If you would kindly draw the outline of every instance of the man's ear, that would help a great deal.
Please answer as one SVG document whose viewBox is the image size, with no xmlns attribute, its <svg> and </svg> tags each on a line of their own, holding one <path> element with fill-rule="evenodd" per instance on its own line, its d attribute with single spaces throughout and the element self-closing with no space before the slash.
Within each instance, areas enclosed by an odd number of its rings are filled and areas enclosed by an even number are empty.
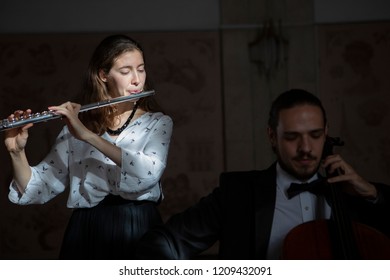
<svg viewBox="0 0 390 280">
<path fill-rule="evenodd" d="M 103 82 L 107 82 L 107 76 L 105 72 L 103 71 L 105 70 L 100 69 L 99 72 L 99 77 Z"/>
<path fill-rule="evenodd" d="M 277 142 L 276 139 L 276 132 L 272 129 L 269 127 L 267 129 L 267 134 L 270 142 L 273 148 L 274 147 L 275 147 Z"/>
</svg>

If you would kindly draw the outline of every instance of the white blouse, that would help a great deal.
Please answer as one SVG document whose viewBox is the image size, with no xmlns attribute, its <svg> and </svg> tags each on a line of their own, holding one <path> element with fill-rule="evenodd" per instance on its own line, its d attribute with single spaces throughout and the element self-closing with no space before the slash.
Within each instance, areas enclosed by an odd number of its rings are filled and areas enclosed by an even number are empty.
<svg viewBox="0 0 390 280">
<path fill-rule="evenodd" d="M 18 191 L 15 180 L 11 181 L 9 196 L 10 201 L 17 204 L 44 204 L 65 190 L 68 185 L 70 189 L 67 204 L 68 208 L 87 208 L 95 206 L 109 194 L 119 195 L 126 199 L 133 200 L 143 200 L 158 201 L 162 194 L 159 181 L 165 169 L 173 126 L 172 119 L 168 116 L 161 113 L 146 113 L 135 120 L 114 140 L 106 133 L 101 136 L 122 149 L 122 168 L 118 167 L 114 162 L 94 147 L 73 137 L 65 125 L 58 136 L 55 143 L 50 152 L 38 165 L 31 167 L 32 175 L 23 195 Z"/>
</svg>

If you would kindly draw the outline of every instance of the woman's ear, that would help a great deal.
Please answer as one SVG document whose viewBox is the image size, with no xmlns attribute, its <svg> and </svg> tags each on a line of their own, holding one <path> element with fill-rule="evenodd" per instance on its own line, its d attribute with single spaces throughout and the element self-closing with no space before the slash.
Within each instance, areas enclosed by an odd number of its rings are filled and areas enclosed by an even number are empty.
<svg viewBox="0 0 390 280">
<path fill-rule="evenodd" d="M 103 71 L 105 70 L 100 69 L 99 72 L 99 77 L 103 82 L 107 82 L 107 76 L 105 72 Z"/>
</svg>

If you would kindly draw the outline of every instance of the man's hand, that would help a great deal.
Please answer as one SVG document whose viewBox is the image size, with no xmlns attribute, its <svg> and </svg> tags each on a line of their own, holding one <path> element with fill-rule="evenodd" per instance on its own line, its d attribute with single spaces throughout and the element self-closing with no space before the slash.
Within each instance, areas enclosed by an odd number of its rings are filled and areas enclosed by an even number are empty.
<svg viewBox="0 0 390 280">
<path fill-rule="evenodd" d="M 344 161 L 340 155 L 335 154 L 329 156 L 323 161 L 322 166 L 327 170 L 329 174 L 337 174 L 333 177 L 328 178 L 328 183 L 342 183 L 345 187 L 345 191 L 351 194 L 361 196 L 370 199 L 377 199 L 377 191 L 374 185 L 373 185 L 364 179 L 348 164 Z"/>
</svg>

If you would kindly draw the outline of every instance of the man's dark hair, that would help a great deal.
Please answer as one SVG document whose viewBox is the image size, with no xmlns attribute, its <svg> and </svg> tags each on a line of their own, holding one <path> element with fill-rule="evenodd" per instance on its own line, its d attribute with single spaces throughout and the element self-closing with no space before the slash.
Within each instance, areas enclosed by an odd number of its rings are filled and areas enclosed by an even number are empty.
<svg viewBox="0 0 390 280">
<path fill-rule="evenodd" d="M 285 109 L 289 109 L 294 107 L 298 105 L 302 105 L 306 104 L 311 105 L 318 106 L 321 110 L 323 114 L 324 125 L 326 125 L 327 121 L 326 113 L 324 108 L 321 102 L 318 97 L 311 93 L 307 91 L 300 89 L 292 89 L 280 94 L 273 102 L 269 114 L 268 125 L 271 129 L 275 131 L 277 127 L 279 120 L 279 114 L 281 110 Z"/>
</svg>

